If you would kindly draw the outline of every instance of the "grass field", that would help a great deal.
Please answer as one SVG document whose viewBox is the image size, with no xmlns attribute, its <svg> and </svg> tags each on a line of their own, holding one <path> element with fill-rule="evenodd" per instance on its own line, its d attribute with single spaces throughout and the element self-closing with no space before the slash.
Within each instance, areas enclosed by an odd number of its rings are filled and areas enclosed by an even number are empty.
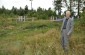
<svg viewBox="0 0 85 55">
<path fill-rule="evenodd" d="M 61 23 L 48 21 L 44 20 L 39 20 L 37 21 L 32 21 L 34 22 L 29 21 L 21 23 L 22 22 L 16 23 L 11 23 L 13 22 L 6 23 L 6 25 L 2 26 L 4 25 L 0 25 L 1 26 L 0 29 L 0 55 L 65 55 L 63 50 L 61 46 L 61 38 L 60 31 Z M 78 29 L 75 25 L 74 29 L 75 28 L 72 36 L 70 40 L 70 48 L 69 55 L 85 55 L 85 34 L 82 30 L 82 32 L 78 31 L 81 29 Z"/>
</svg>

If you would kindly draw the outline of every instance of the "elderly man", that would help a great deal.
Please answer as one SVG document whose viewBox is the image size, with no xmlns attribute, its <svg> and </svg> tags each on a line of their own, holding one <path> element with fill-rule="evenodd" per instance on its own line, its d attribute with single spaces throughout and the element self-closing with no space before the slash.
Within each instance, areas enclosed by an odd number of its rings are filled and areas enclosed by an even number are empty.
<svg viewBox="0 0 85 55">
<path fill-rule="evenodd" d="M 66 16 L 62 19 L 52 20 L 55 21 L 62 21 L 63 22 L 62 25 L 61 29 L 62 41 L 62 46 L 65 52 L 67 52 L 69 48 L 69 39 L 73 30 L 73 25 L 74 27 L 73 23 L 74 25 L 73 21 L 74 22 L 72 17 L 71 16 L 71 12 L 70 11 L 66 11 L 66 15 L 65 13 Z"/>
</svg>

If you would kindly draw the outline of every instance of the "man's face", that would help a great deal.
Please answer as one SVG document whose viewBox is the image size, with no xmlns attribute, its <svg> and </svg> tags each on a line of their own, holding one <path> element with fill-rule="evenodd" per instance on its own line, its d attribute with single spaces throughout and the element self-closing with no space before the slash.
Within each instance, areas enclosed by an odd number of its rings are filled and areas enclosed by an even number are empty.
<svg viewBox="0 0 85 55">
<path fill-rule="evenodd" d="M 69 18 L 71 14 L 70 11 L 66 11 L 66 18 Z"/>
</svg>

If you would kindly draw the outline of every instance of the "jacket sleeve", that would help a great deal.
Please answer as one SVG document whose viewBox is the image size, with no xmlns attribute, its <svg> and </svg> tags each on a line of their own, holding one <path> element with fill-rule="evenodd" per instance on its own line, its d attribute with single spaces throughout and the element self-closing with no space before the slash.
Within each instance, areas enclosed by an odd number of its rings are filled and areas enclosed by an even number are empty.
<svg viewBox="0 0 85 55">
<path fill-rule="evenodd" d="M 57 19 L 52 21 L 62 22 L 64 18 L 60 19 L 61 18 L 55 18 Z"/>
<path fill-rule="evenodd" d="M 56 19 L 56 21 L 61 22 L 62 22 L 64 18 L 60 19 L 58 19 L 60 18 Z"/>
<path fill-rule="evenodd" d="M 74 19 L 71 19 L 70 29 L 68 33 L 66 34 L 69 35 L 72 33 L 74 25 Z"/>
</svg>

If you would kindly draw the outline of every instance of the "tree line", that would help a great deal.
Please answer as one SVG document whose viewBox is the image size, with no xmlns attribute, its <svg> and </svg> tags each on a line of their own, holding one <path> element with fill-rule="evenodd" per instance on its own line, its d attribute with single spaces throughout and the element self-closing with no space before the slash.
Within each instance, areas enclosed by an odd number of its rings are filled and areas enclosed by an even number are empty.
<svg viewBox="0 0 85 55">
<path fill-rule="evenodd" d="M 1 9 L 0 7 L 0 16 L 4 17 L 8 18 L 6 17 L 11 17 L 24 16 L 31 17 L 35 17 L 39 19 L 48 19 L 52 16 L 56 17 L 58 15 L 60 18 L 61 14 L 61 6 L 62 8 L 61 1 L 63 0 L 54 0 L 53 4 L 54 2 L 54 7 L 55 11 L 54 11 L 50 8 L 47 10 L 40 7 L 37 8 L 37 10 L 35 10 L 31 8 L 31 10 L 29 9 L 27 5 L 26 5 L 24 9 L 21 7 L 18 9 L 17 8 L 13 6 L 11 10 L 7 9 L 3 6 L 2 7 Z M 78 17 L 80 15 L 79 13 L 79 9 L 80 5 L 79 7 L 80 1 L 83 1 L 81 0 L 76 0 L 78 3 Z M 72 11 L 71 3 L 73 3 L 71 1 L 73 0 L 70 0 L 70 7 L 69 5 L 68 10 Z M 56 14 L 56 11 L 58 11 L 58 14 Z M 67 4 L 66 0 L 65 1 L 66 5 Z M 85 10 L 85 6 L 84 9 L 82 10 Z M 83 3 L 84 5 L 85 3 L 85 2 Z"/>
<path fill-rule="evenodd" d="M 10 17 L 21 16 L 34 17 L 38 18 L 39 19 L 48 19 L 52 16 L 56 16 L 56 13 L 50 8 L 47 10 L 43 8 L 39 7 L 38 6 L 37 10 L 31 9 L 33 10 L 28 9 L 28 8 L 27 4 L 24 9 L 21 7 L 18 9 L 17 8 L 13 6 L 11 10 L 7 9 L 3 6 L 2 7 L 1 9 L 0 7 L 0 16 L 5 17 Z"/>
</svg>

